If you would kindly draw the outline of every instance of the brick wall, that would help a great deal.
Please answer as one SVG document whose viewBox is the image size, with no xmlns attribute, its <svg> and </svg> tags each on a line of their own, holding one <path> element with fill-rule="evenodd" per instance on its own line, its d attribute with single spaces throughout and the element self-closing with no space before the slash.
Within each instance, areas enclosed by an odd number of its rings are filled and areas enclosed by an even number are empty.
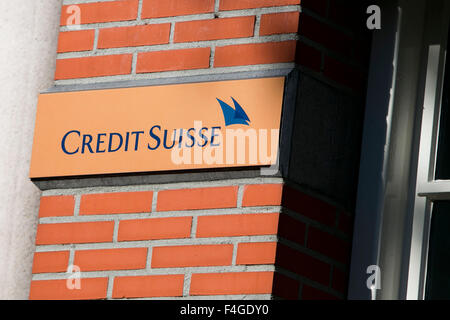
<svg viewBox="0 0 450 320">
<path fill-rule="evenodd" d="M 289 179 L 297 182 L 304 189 L 338 203 L 352 213 L 355 207 L 365 107 L 366 89 L 372 31 L 366 28 L 367 8 L 371 3 L 365 0 L 302 0 L 299 24 L 299 38 L 296 54 L 296 60 L 300 73 L 297 103 L 294 121 L 293 145 L 291 151 Z"/>
<path fill-rule="evenodd" d="M 30 299 L 86 299 L 220 297 L 236 299 L 248 298 L 269 299 L 341 299 L 346 298 L 353 216 L 338 204 L 319 193 L 306 194 L 291 180 L 267 177 L 205 182 L 47 190 L 43 193 L 39 215 Z M 338 0 L 301 0 L 279 0 L 123 0 L 117 1 L 65 0 L 62 11 L 55 79 L 55 85 L 88 85 L 92 83 L 274 69 L 299 66 L 300 70 L 334 86 L 355 92 L 361 89 L 362 68 L 358 61 L 357 37 L 339 11 Z M 71 265 L 80 266 L 82 280 L 80 290 L 69 290 L 66 285 L 67 269 Z M 68 6 L 78 4 L 81 11 L 81 30 L 72 30 L 66 25 Z"/>
<path fill-rule="evenodd" d="M 302 0 L 302 12 L 299 25 L 299 39 L 296 62 L 306 68 L 307 72 L 333 86 L 350 89 L 355 93 L 364 96 L 366 83 L 370 50 L 371 34 L 366 27 L 366 9 L 369 4 L 366 0 L 357 1 L 339 0 Z"/>
<path fill-rule="evenodd" d="M 343 298 L 345 291 L 344 271 L 347 265 L 349 244 L 348 215 L 321 201 L 310 197 L 290 187 L 283 186 L 282 180 L 273 178 L 269 181 L 236 180 L 210 183 L 190 183 L 155 186 L 118 187 L 92 191 L 84 189 L 46 191 L 41 200 L 30 299 L 101 299 L 206 296 L 217 295 L 229 298 L 283 298 L 288 299 Z M 77 265 L 81 272 L 81 290 L 68 290 L 66 283 L 68 265 Z"/>
<path fill-rule="evenodd" d="M 62 9 L 61 22 L 55 78 L 57 84 L 69 84 L 84 83 L 140 79 L 185 75 L 209 74 L 224 72 L 292 67 L 297 63 L 321 78 L 356 91 L 364 91 L 367 63 L 369 37 L 363 28 L 364 24 L 355 22 L 355 17 L 365 18 L 363 1 L 321 0 L 303 0 L 300 8 L 300 0 L 256 0 L 252 1 L 234 0 L 125 0 L 93 2 L 89 0 L 66 1 Z M 81 12 L 81 30 L 72 31 L 66 24 L 71 14 L 68 8 L 74 4 L 79 5 Z"/>
<path fill-rule="evenodd" d="M 245 1 L 223 0 L 127 0 L 94 2 L 80 0 L 78 1 L 66 1 L 62 9 L 61 22 L 55 78 L 57 84 L 68 84 L 79 83 L 81 78 L 86 82 L 125 80 L 183 75 L 206 74 L 252 69 L 254 70 L 294 66 L 300 6 L 300 0 L 263 0 Z M 80 30 L 73 30 L 66 25 L 72 14 L 68 9 L 74 4 L 78 4 L 81 14 L 81 23 Z"/>
</svg>

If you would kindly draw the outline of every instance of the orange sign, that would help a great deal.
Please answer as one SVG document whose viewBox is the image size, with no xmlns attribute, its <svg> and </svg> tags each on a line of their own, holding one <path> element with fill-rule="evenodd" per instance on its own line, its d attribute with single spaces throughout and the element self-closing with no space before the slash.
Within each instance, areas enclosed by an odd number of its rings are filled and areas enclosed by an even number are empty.
<svg viewBox="0 0 450 320">
<path fill-rule="evenodd" d="M 36 178 L 178 170 L 209 168 L 273 165 L 276 161 L 284 87 L 284 77 L 155 86 L 43 94 L 39 98 L 30 173 L 30 178 Z"/>
</svg>

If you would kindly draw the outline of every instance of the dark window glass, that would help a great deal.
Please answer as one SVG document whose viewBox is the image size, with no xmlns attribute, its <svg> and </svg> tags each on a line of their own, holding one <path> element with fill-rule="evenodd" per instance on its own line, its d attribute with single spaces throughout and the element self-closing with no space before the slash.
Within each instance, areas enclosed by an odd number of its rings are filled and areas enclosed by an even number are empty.
<svg viewBox="0 0 450 320">
<path fill-rule="evenodd" d="M 425 299 L 450 299 L 450 201 L 436 201 L 433 205 L 430 234 L 426 286 L 425 295 Z"/>
<path fill-rule="evenodd" d="M 430 233 L 428 258 L 426 282 L 425 295 L 425 299 L 443 299 L 450 300 L 450 201 L 435 201 L 433 204 Z M 450 107 L 449 102 L 450 88 L 450 55 L 448 55 L 445 69 L 439 130 L 436 164 L 435 179 L 445 180 L 450 179 Z"/>
<path fill-rule="evenodd" d="M 449 102 L 450 70 L 450 56 L 447 49 L 447 56 L 446 67 L 444 77 L 444 83 L 442 100 L 440 120 L 437 155 L 436 164 L 435 179 L 439 179 L 443 180 L 450 179 L 450 109 Z M 450 42 L 450 31 L 449 34 L 449 40 L 448 45 Z"/>
</svg>

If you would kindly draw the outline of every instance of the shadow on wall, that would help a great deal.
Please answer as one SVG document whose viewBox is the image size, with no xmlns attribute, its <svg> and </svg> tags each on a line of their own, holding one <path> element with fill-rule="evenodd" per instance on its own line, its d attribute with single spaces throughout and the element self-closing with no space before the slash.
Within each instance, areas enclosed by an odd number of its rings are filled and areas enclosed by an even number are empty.
<svg viewBox="0 0 450 320">
<path fill-rule="evenodd" d="M 366 12 L 369 3 L 365 1 L 319 0 L 303 0 L 299 29 L 300 40 L 297 47 L 296 61 L 300 66 L 302 73 L 300 77 L 289 178 L 308 190 L 338 203 L 350 211 L 354 211 L 358 178 L 368 68 L 371 45 L 372 31 L 367 29 L 366 23 L 369 16 Z"/>
</svg>

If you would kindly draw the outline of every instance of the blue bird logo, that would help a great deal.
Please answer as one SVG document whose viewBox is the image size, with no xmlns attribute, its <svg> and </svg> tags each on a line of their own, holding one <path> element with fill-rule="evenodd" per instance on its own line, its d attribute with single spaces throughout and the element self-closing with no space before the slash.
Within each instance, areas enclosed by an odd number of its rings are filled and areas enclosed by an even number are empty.
<svg viewBox="0 0 450 320">
<path fill-rule="evenodd" d="M 227 126 L 235 124 L 238 124 L 249 125 L 250 120 L 245 112 L 238 102 L 232 97 L 231 98 L 235 106 L 235 110 L 228 104 L 221 100 L 217 98 L 216 98 L 220 105 L 222 109 L 225 121 L 225 125 Z"/>
</svg>

